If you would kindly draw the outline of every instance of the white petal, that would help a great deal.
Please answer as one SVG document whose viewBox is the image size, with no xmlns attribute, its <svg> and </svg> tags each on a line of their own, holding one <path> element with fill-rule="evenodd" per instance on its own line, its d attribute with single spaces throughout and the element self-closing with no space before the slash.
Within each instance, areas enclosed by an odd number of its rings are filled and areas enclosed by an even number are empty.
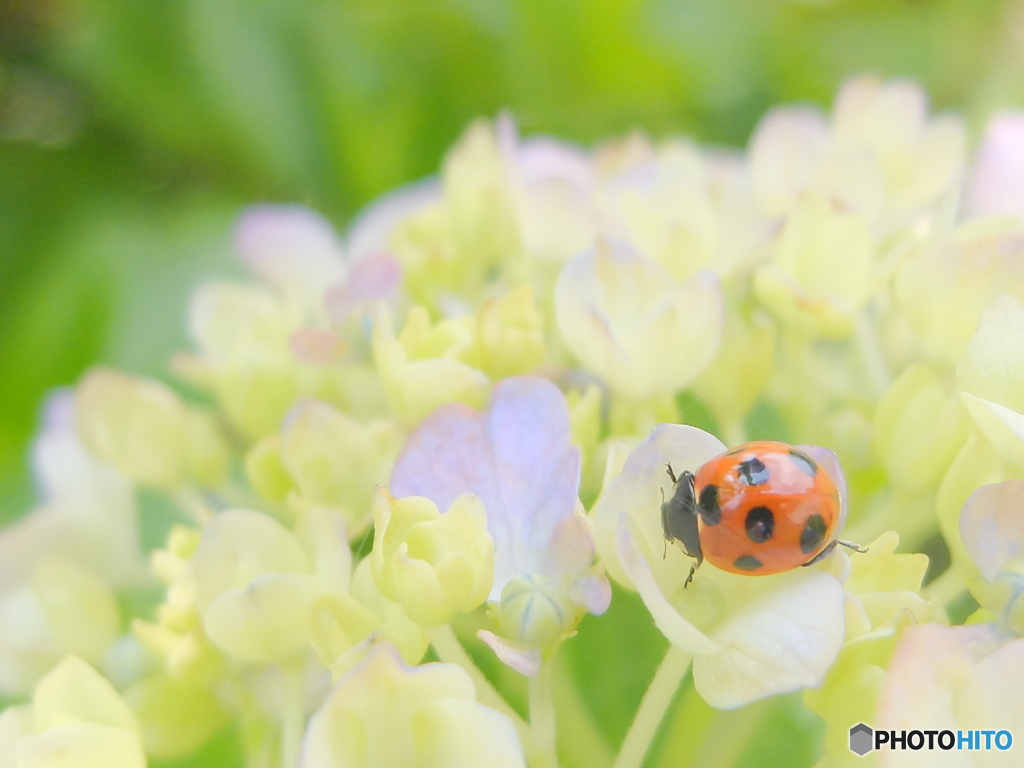
<svg viewBox="0 0 1024 768">
<path fill-rule="evenodd" d="M 712 435 L 694 427 L 674 424 L 662 424 L 654 427 L 648 437 L 630 453 L 621 472 L 607 485 L 592 511 L 596 544 L 602 561 L 613 578 L 629 588 L 633 584 L 621 566 L 617 553 L 620 515 L 623 511 L 632 518 L 636 527 L 636 544 L 654 571 L 663 591 L 670 593 L 683 584 L 691 562 L 677 553 L 667 558 L 662 557 L 664 540 L 660 515 L 661 499 L 671 497 L 672 485 L 666 470 L 670 463 L 677 475 L 686 470 L 694 471 L 711 458 L 724 452 L 727 447 Z"/>
<path fill-rule="evenodd" d="M 419 761 L 417 765 L 423 768 L 474 768 L 484 763 L 490 768 L 526 768 L 519 739 L 512 723 L 504 716 L 477 702 L 454 699 L 439 699 L 424 706 L 414 716 L 412 726 L 416 734 Z"/>
<path fill-rule="evenodd" d="M 681 615 L 677 609 L 670 603 L 655 580 L 648 563 L 638 549 L 630 531 L 629 518 L 622 512 L 618 533 L 617 555 L 621 566 L 650 612 L 655 624 L 671 643 L 682 650 L 696 654 L 714 654 L 717 649 L 716 644 Z"/>
<path fill-rule="evenodd" d="M 574 354 L 588 369 L 605 379 L 614 390 L 633 399 L 672 393 L 694 380 L 709 363 L 719 345 L 723 320 L 721 291 L 715 274 L 703 270 L 681 284 L 663 266 L 619 241 L 603 241 L 597 247 L 576 256 L 567 263 L 558 277 L 555 292 L 557 321 L 560 332 Z M 686 348 L 686 355 L 673 354 L 672 349 Z"/>
<path fill-rule="evenodd" d="M 711 640 L 720 648 L 716 654 L 695 657 L 693 667 L 695 688 L 710 705 L 724 709 L 735 708 L 760 698 L 820 684 L 839 651 L 844 635 L 844 595 L 840 583 L 828 573 L 818 571 L 786 574 L 787 585 L 760 594 L 758 598 L 729 616 L 711 634 Z"/>
<path fill-rule="evenodd" d="M 12 583 L 24 577 L 42 554 L 61 554 L 89 568 L 105 581 L 116 584 L 136 579 L 144 566 L 138 543 L 137 519 L 133 485 L 121 472 L 92 455 L 76 436 L 73 420 L 73 404 L 59 391 L 48 405 L 44 426 L 32 446 L 32 464 L 39 491 L 46 503 L 7 527 L 0 534 L 0 583 Z"/>
<path fill-rule="evenodd" d="M 982 314 L 977 330 L 971 338 L 957 367 L 957 381 L 961 390 L 1024 413 L 1024 305 L 1011 296 L 1001 295 L 994 298 Z"/>
<path fill-rule="evenodd" d="M 1003 405 L 980 398 L 963 391 L 960 396 L 979 429 L 997 450 L 1001 458 L 1008 464 L 1018 469 L 1024 468 L 1024 415 Z"/>
</svg>

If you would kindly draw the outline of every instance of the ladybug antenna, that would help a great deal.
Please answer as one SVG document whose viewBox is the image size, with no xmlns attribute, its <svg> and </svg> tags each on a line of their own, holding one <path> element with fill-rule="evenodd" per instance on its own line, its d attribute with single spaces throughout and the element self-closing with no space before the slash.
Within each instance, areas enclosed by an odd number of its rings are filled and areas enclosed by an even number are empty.
<svg viewBox="0 0 1024 768">
<path fill-rule="evenodd" d="M 678 479 L 670 463 L 666 463 L 666 469 L 668 474 L 673 484 L 674 485 L 678 483 Z"/>
</svg>

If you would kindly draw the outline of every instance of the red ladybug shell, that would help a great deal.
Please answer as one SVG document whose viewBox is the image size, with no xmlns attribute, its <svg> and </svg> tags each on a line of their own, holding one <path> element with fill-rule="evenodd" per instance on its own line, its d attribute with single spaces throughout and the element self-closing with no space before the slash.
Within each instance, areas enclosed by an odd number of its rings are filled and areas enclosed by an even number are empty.
<svg viewBox="0 0 1024 768">
<path fill-rule="evenodd" d="M 767 575 L 782 572 L 807 563 L 829 546 L 837 534 L 841 508 L 840 496 L 834 481 L 809 455 L 786 443 L 770 441 L 747 442 L 708 461 L 697 470 L 693 481 L 697 503 L 699 538 L 704 558 L 720 569 L 738 574 Z"/>
</svg>

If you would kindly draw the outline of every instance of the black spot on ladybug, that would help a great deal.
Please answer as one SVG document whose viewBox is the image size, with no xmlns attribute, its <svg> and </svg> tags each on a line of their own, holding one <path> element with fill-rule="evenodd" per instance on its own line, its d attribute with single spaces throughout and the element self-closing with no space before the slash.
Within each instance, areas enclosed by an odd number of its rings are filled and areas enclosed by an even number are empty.
<svg viewBox="0 0 1024 768">
<path fill-rule="evenodd" d="M 749 555 L 743 555 L 734 561 L 733 565 L 741 570 L 752 571 L 762 567 L 762 562 L 756 557 Z"/>
<path fill-rule="evenodd" d="M 751 509 L 747 514 L 745 521 L 745 526 L 748 538 L 755 543 L 762 543 L 770 539 L 773 534 L 775 522 L 773 512 L 768 508 L 763 506 L 759 506 Z"/>
<path fill-rule="evenodd" d="M 824 539 L 826 530 L 826 524 L 824 518 L 819 514 L 815 514 L 810 517 L 805 524 L 800 536 L 800 545 L 803 552 L 808 554 L 814 551 L 820 546 Z"/>
<path fill-rule="evenodd" d="M 789 455 L 791 459 L 799 468 L 804 473 L 811 477 L 815 476 L 818 468 L 816 463 L 803 453 L 795 450 L 790 450 Z"/>
<path fill-rule="evenodd" d="M 719 523 L 721 519 L 721 511 L 718 501 L 718 487 L 715 485 L 707 485 L 700 492 L 698 504 L 698 510 L 703 521 L 707 525 L 715 525 Z"/>
<path fill-rule="evenodd" d="M 756 457 L 752 457 L 743 461 L 737 466 L 741 477 L 746 484 L 750 486 L 755 486 L 767 482 L 769 478 L 769 474 L 767 469 L 761 460 Z"/>
</svg>

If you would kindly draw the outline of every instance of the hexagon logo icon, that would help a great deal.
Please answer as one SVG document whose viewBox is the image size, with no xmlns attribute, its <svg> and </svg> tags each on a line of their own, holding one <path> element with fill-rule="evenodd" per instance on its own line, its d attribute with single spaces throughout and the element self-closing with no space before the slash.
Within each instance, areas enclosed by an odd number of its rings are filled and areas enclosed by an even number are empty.
<svg viewBox="0 0 1024 768">
<path fill-rule="evenodd" d="M 859 723 L 851 728 L 849 734 L 849 747 L 851 751 L 860 756 L 864 756 L 873 749 L 873 731 L 871 727 L 863 723 Z"/>
</svg>

